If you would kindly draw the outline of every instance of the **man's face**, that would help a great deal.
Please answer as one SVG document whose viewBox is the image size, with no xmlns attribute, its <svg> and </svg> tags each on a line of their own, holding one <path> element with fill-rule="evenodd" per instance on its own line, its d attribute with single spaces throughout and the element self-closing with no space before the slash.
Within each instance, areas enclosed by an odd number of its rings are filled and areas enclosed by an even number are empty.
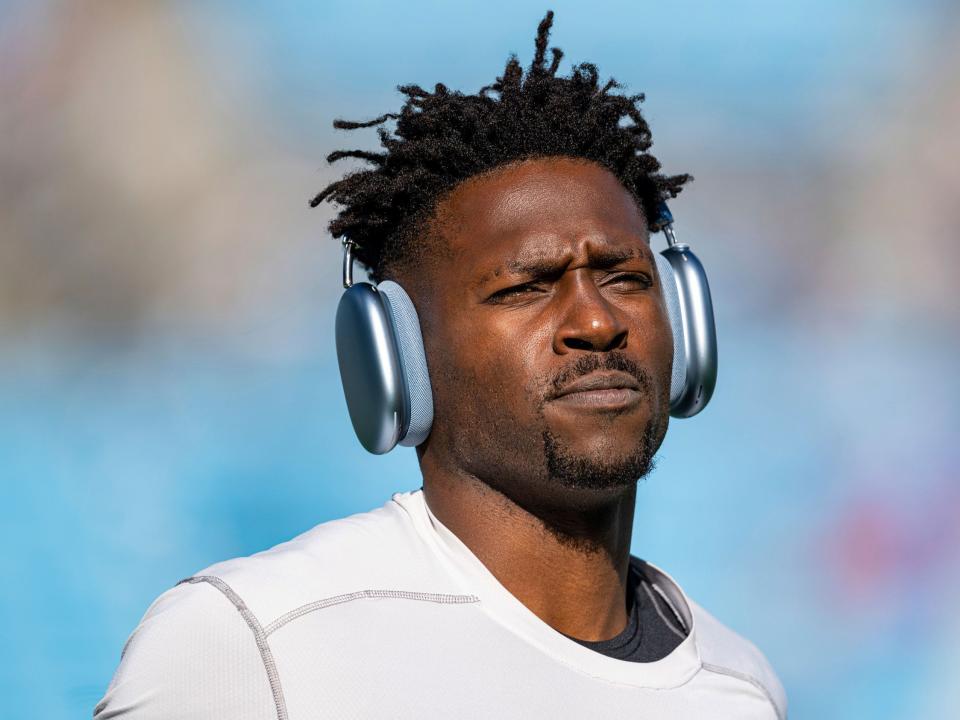
<svg viewBox="0 0 960 720">
<path fill-rule="evenodd" d="M 484 481 L 530 511 L 587 508 L 619 496 L 646 473 L 667 429 L 673 344 L 671 330 L 644 218 L 633 197 L 609 171 L 594 163 L 562 158 L 541 158 L 506 167 L 463 183 L 441 204 L 438 225 L 447 246 L 414 283 L 414 298 L 420 313 L 434 393 L 435 419 L 431 436 L 419 452 Z"/>
</svg>

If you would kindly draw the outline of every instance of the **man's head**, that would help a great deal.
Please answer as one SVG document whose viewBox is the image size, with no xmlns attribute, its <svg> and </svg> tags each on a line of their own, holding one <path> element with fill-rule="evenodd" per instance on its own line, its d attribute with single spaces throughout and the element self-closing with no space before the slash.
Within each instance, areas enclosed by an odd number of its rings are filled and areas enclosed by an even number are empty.
<svg viewBox="0 0 960 720">
<path fill-rule="evenodd" d="M 650 149 L 650 132 L 636 105 L 643 97 L 614 95 L 614 80 L 600 88 L 593 65 L 577 65 L 569 78 L 556 77 L 561 52 L 555 49 L 549 68 L 545 58 L 551 12 L 538 30 L 535 58 L 526 76 L 512 56 L 501 79 L 471 97 L 437 86 L 433 94 L 413 85 L 400 88 L 409 98 L 399 114 L 388 114 L 369 123 L 334 123 L 343 128 L 366 127 L 397 119 L 395 133 L 379 130 L 384 152 L 338 151 L 328 158 L 357 157 L 373 162 L 374 168 L 353 173 L 322 191 L 312 202 L 332 199 L 345 207 L 329 226 L 335 237 L 350 237 L 375 280 L 394 278 L 410 292 L 420 316 L 434 396 L 434 426 L 419 454 L 477 477 L 535 513 L 604 503 L 648 472 L 668 423 L 672 336 L 648 235 L 660 200 L 675 196 L 689 176 L 662 176 Z"/>
</svg>

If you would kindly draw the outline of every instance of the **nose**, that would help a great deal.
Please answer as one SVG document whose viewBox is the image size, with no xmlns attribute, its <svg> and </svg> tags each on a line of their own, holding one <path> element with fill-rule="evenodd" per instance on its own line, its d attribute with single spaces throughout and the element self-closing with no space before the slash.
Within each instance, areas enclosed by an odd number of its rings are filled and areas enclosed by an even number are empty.
<svg viewBox="0 0 960 720">
<path fill-rule="evenodd" d="M 573 350 L 607 352 L 625 347 L 627 342 L 628 329 L 621 312 L 604 298 L 588 273 L 573 273 L 581 277 L 573 278 L 564 303 L 563 315 L 554 336 L 553 349 L 558 354 L 566 354 Z"/>
</svg>

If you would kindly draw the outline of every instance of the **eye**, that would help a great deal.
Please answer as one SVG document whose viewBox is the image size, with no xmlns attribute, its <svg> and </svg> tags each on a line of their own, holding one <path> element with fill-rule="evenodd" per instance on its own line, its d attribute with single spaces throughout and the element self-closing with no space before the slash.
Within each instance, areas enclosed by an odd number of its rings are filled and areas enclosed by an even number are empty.
<svg viewBox="0 0 960 720">
<path fill-rule="evenodd" d="M 604 282 L 604 285 L 614 285 L 619 288 L 628 289 L 647 289 L 653 286 L 653 280 L 647 275 L 643 273 L 615 273 Z"/>
<path fill-rule="evenodd" d="M 526 299 L 542 292 L 542 288 L 532 282 L 518 285 L 505 288 L 494 293 L 488 297 L 487 302 L 496 303 L 500 303 Z"/>
</svg>

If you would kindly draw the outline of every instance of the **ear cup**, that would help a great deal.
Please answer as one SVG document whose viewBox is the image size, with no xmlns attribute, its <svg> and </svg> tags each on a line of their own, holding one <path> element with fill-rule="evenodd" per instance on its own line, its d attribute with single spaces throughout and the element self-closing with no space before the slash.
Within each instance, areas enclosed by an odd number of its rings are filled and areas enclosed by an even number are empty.
<svg viewBox="0 0 960 720">
<path fill-rule="evenodd" d="M 671 402 L 671 416 L 678 418 L 687 418 L 697 414 L 707 405 L 714 391 L 717 377 L 717 347 L 716 330 L 708 281 L 702 264 L 692 250 L 685 244 L 676 243 L 660 253 L 672 267 L 679 302 L 686 370 L 684 388 L 679 398 Z"/>
<path fill-rule="evenodd" d="M 422 443 L 429 435 L 433 420 L 433 406 L 432 393 L 419 320 L 415 307 L 406 291 L 396 282 L 385 280 L 377 285 L 377 289 L 384 302 L 392 325 L 407 402 L 405 417 L 407 426 L 399 441 L 402 446 L 414 447 Z"/>
<path fill-rule="evenodd" d="M 407 425 L 407 404 L 399 352 L 392 328 L 393 321 L 385 305 L 383 296 L 371 284 L 362 282 L 353 285 L 343 293 L 338 306 L 335 325 L 336 346 L 339 368 L 346 402 L 354 429 L 362 445 L 371 453 L 380 454 L 390 451 L 402 436 Z"/>
<path fill-rule="evenodd" d="M 683 325 L 677 281 L 672 265 L 666 257 L 659 253 L 654 253 L 658 272 L 672 330 L 674 354 L 671 381 L 670 401 L 672 407 L 681 396 L 685 388 L 687 372 L 687 366 Z"/>
</svg>

